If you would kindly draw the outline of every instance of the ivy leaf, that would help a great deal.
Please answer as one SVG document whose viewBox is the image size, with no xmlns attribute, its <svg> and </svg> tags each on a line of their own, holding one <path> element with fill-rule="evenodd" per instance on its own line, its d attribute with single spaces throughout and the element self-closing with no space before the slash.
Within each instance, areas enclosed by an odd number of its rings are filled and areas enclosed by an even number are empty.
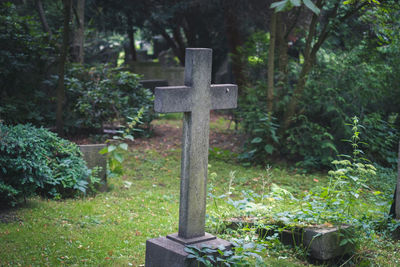
<svg viewBox="0 0 400 267">
<path fill-rule="evenodd" d="M 321 14 L 320 13 L 320 9 L 310 0 L 303 0 L 304 4 L 313 12 L 317 15 Z"/>
</svg>

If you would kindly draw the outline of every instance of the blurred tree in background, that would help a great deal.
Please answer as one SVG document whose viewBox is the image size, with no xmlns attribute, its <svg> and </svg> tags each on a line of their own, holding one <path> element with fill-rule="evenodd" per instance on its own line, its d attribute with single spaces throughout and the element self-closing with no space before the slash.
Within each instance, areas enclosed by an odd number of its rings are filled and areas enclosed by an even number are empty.
<svg viewBox="0 0 400 267">
<path fill-rule="evenodd" d="M 325 168 L 336 155 L 349 149 L 341 140 L 349 135 L 345 126 L 353 116 L 358 115 L 365 126 L 364 133 L 370 156 L 383 166 L 392 166 L 395 161 L 395 146 L 399 137 L 399 78 L 399 26 L 400 6 L 396 0 L 351 0 L 347 1 L 305 0 L 268 1 L 264 0 L 151 0 L 145 1 L 65 0 L 3 1 L 0 10 L 0 119 L 9 124 L 27 123 L 54 128 L 58 117 L 59 132 L 72 133 L 83 125 L 81 120 L 71 122 L 71 118 L 78 118 L 79 102 L 95 103 L 87 97 L 98 91 L 97 98 L 108 97 L 102 86 L 96 87 L 89 70 L 110 69 L 105 63 L 118 66 L 124 56 L 126 71 L 131 61 L 143 60 L 139 56 L 143 49 L 140 44 L 155 46 L 155 38 L 162 39 L 164 52 L 171 54 L 177 65 L 183 65 L 186 47 L 208 47 L 213 49 L 213 79 L 218 79 L 220 70 L 230 73 L 228 82 L 237 83 L 239 87 L 239 108 L 235 115 L 235 119 L 249 138 L 241 158 L 251 162 L 264 162 L 278 158 L 296 162 L 304 168 Z M 79 78 L 74 71 L 78 68 L 70 63 L 84 64 L 87 76 Z M 97 119 L 101 117 L 98 113 L 95 117 L 86 119 L 98 128 Z M 125 76 L 134 80 L 124 83 L 140 87 L 135 77 Z M 148 106 L 148 97 L 141 98 L 144 102 L 134 102 L 138 105 Z M 149 60 L 158 60 L 159 51 L 148 56 Z M 104 114 L 116 114 L 101 107 Z M 124 90 L 122 85 L 112 90 Z M 102 98 L 98 103 L 108 103 Z M 81 98 L 76 97 L 79 90 Z"/>
</svg>

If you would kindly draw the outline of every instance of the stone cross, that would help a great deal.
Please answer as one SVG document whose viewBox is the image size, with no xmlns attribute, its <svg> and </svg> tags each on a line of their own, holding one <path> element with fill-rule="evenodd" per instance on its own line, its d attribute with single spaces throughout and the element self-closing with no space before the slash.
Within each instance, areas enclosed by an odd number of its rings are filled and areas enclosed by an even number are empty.
<svg viewBox="0 0 400 267">
<path fill-rule="evenodd" d="M 185 60 L 185 75 L 184 86 L 159 87 L 155 88 L 155 111 L 161 113 L 184 112 L 182 146 L 181 173 L 180 198 L 179 223 L 179 231 L 177 236 L 175 236 L 175 241 L 200 238 L 206 235 L 205 230 L 205 221 L 207 186 L 208 154 L 209 144 L 209 130 L 210 110 L 215 109 L 229 109 L 236 108 L 237 104 L 237 86 L 231 84 L 211 85 L 212 50 L 204 48 L 187 48 Z"/>
</svg>

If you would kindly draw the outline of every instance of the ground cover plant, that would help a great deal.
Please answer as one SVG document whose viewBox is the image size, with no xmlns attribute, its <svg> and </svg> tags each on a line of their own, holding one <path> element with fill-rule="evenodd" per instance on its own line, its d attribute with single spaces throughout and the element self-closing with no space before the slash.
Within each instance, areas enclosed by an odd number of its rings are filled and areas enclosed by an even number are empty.
<svg viewBox="0 0 400 267">
<path fill-rule="evenodd" d="M 57 201 L 49 201 L 36 197 L 30 198 L 26 204 L 15 210 L 1 212 L 0 235 L 0 242 L 3 248 L 0 252 L 0 265 L 9 266 L 22 265 L 43 266 L 66 265 L 85 266 L 139 266 L 144 264 L 145 240 L 175 232 L 178 226 L 180 146 L 180 121 L 171 117 L 166 120 L 159 120 L 154 123 L 155 130 L 154 137 L 150 139 L 136 139 L 125 154 L 123 175 L 109 179 L 110 190 L 95 196 Z M 236 264 L 244 266 L 313 266 L 307 260 L 307 254 L 303 249 L 286 247 L 281 244 L 276 235 L 264 240 L 258 237 L 257 227 L 247 224 L 235 229 L 227 228 L 226 220 L 235 217 L 257 217 L 260 224 L 280 220 L 296 224 L 303 222 L 314 223 L 320 214 L 321 223 L 326 212 L 324 207 L 309 207 L 313 202 L 304 198 L 312 193 L 320 197 L 323 193 L 319 189 L 328 187 L 331 177 L 323 173 L 305 174 L 296 169 L 290 169 L 276 164 L 266 169 L 260 166 L 246 167 L 237 162 L 234 157 L 228 157 L 232 152 L 224 152 L 231 146 L 227 140 L 217 140 L 217 136 L 223 136 L 231 142 L 232 130 L 227 130 L 228 120 L 217 119 L 212 121 L 211 146 L 212 151 L 209 162 L 209 196 L 207 202 L 207 231 L 238 244 Z M 360 223 L 358 230 L 357 249 L 354 255 L 341 261 L 349 266 L 398 266 L 399 243 L 391 241 L 387 225 L 394 227 L 384 216 L 388 212 L 387 200 L 390 199 L 393 187 L 383 185 L 378 181 L 385 180 L 389 185 L 394 183 L 394 173 L 377 170 L 380 177 L 372 177 L 369 186 L 375 188 L 373 192 L 380 191 L 384 205 L 371 201 L 360 202 L 359 211 L 372 211 L 364 218 L 350 216 L 345 218 L 357 218 Z M 336 265 L 332 262 L 324 264 Z"/>
</svg>

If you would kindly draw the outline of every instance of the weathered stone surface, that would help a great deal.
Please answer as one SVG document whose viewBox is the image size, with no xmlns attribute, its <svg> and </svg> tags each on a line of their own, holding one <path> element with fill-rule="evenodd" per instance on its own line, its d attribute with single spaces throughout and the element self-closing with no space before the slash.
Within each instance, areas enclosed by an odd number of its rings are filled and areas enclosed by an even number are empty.
<svg viewBox="0 0 400 267">
<path fill-rule="evenodd" d="M 211 84 L 211 109 L 215 110 L 216 109 L 229 109 L 236 108 L 237 104 L 238 91 L 236 85 L 228 84 L 221 84 L 217 85 L 213 84 L 212 86 Z"/>
<path fill-rule="evenodd" d="M 191 87 L 183 86 L 176 86 L 174 87 L 159 87 L 155 88 L 155 93 L 154 108 L 155 112 L 161 113 L 182 112 L 190 112 L 192 104 L 190 92 Z"/>
<path fill-rule="evenodd" d="M 86 145 L 79 145 L 79 147 L 83 155 L 84 160 L 85 160 L 89 169 L 93 169 L 95 167 L 101 167 L 101 171 L 99 173 L 99 178 L 101 179 L 101 183 L 98 188 L 99 191 L 103 192 L 107 190 L 107 159 L 105 154 L 99 154 L 99 151 L 103 149 L 106 145 L 104 144 L 90 144 Z"/>
<path fill-rule="evenodd" d="M 320 260 L 329 260 L 333 258 L 349 254 L 354 250 L 354 246 L 350 242 L 340 247 L 340 242 L 345 238 L 351 238 L 354 234 L 354 227 L 347 225 L 343 225 L 339 227 L 328 227 L 324 225 L 303 228 L 285 229 L 281 231 L 276 230 L 277 226 L 281 229 L 282 225 L 270 225 L 257 226 L 257 220 L 253 217 L 247 218 L 232 218 L 227 221 L 227 227 L 234 229 L 247 225 L 250 227 L 258 227 L 257 232 L 261 238 L 266 238 L 276 233 L 278 233 L 280 241 L 286 245 L 306 247 L 312 258 Z M 400 237 L 400 227 L 397 233 Z"/>
<path fill-rule="evenodd" d="M 166 113 L 171 112 L 184 112 L 182 147 L 181 176 L 181 183 L 179 229 L 179 235 L 184 238 L 192 238 L 204 235 L 206 196 L 206 189 L 208 158 L 209 136 L 209 113 L 211 109 L 225 109 L 236 108 L 237 102 L 237 86 L 229 84 L 219 85 L 211 85 L 211 72 L 212 50 L 203 48 L 191 48 L 186 50 L 185 65 L 185 86 L 156 87 L 155 92 L 155 103 L 154 108 L 156 112 Z"/>
<path fill-rule="evenodd" d="M 230 247 L 230 243 L 205 233 L 205 222 L 207 181 L 210 109 L 222 109 L 235 108 L 237 99 L 237 85 L 211 85 L 211 74 L 212 50 L 203 48 L 191 48 L 186 50 L 185 65 L 185 77 L 184 86 L 159 87 L 155 88 L 155 111 L 164 113 L 173 112 L 184 112 L 182 146 L 179 223 L 179 229 L 178 233 L 155 239 L 148 240 L 146 247 L 146 266 L 192 266 L 186 259 L 187 254 L 183 251 L 184 246 L 189 244 L 218 246 L 222 245 Z"/>
<path fill-rule="evenodd" d="M 180 243 L 184 245 L 188 245 L 197 243 L 204 242 L 216 239 L 216 237 L 208 233 L 205 233 L 203 236 L 186 239 L 179 236 L 178 233 L 174 233 L 174 234 L 167 235 L 167 238 L 176 242 Z"/>
<path fill-rule="evenodd" d="M 347 254 L 354 250 L 354 246 L 350 243 L 340 246 L 341 241 L 346 238 L 351 238 L 354 233 L 353 231 L 354 229 L 350 226 L 344 225 L 340 227 L 330 227 L 328 228 L 324 227 L 304 228 L 303 245 L 304 247 L 309 248 L 310 256 L 316 259 L 323 260 L 327 260 L 343 255 Z"/>
<path fill-rule="evenodd" d="M 146 252 L 145 267 L 161 267 L 165 266 L 172 267 L 180 267 L 184 266 L 191 267 L 195 267 L 199 266 L 197 262 L 191 261 L 187 258 L 188 253 L 184 251 L 186 245 L 179 242 L 177 242 L 166 237 L 162 237 L 158 238 L 152 239 L 146 241 Z M 194 245 L 200 248 L 202 246 L 208 246 L 215 249 L 222 245 L 227 249 L 231 249 L 232 245 L 228 242 L 224 240 L 218 238 L 214 238 L 207 241 L 201 241 L 190 245 Z"/>
<path fill-rule="evenodd" d="M 341 241 L 346 238 L 351 238 L 354 233 L 351 226 L 344 225 L 340 227 L 328 227 L 321 225 L 322 226 L 288 230 L 284 230 L 279 233 L 281 242 L 286 245 L 291 245 L 302 246 L 306 248 L 312 258 L 319 260 L 328 260 L 351 253 L 354 249 L 354 246 L 350 243 L 340 246 Z"/>
</svg>

